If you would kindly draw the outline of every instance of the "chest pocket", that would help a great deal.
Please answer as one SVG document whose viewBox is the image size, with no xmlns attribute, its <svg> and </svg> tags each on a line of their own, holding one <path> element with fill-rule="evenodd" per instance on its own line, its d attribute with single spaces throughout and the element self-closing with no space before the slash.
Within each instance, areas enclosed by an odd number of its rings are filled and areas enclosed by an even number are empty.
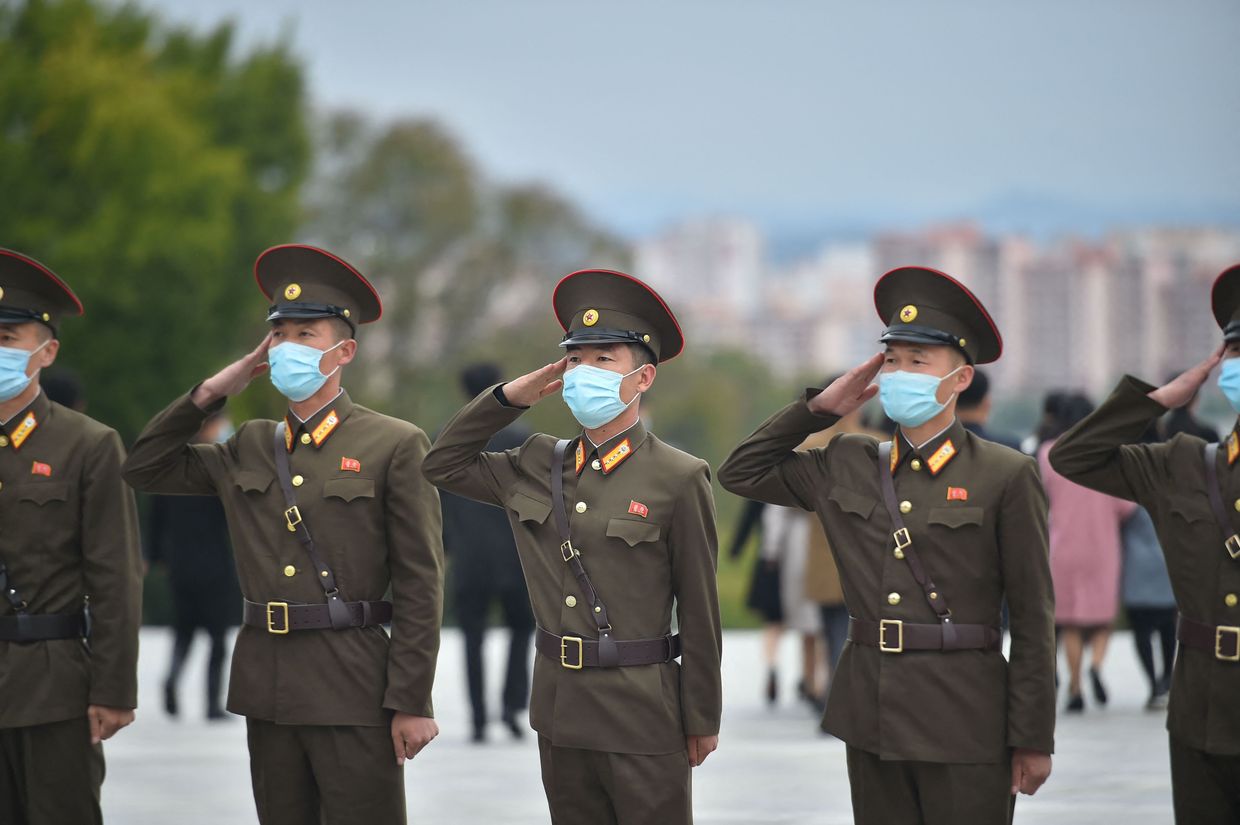
<svg viewBox="0 0 1240 825">
<path fill-rule="evenodd" d="M 1199 495 L 1180 495 L 1170 496 L 1168 506 L 1171 512 L 1188 522 L 1197 522 L 1214 521 L 1215 517 L 1207 502 L 1207 496 L 1204 492 Z"/>
<path fill-rule="evenodd" d="M 627 543 L 630 548 L 645 542 L 656 542 L 660 536 L 661 530 L 659 524 L 620 518 L 613 518 L 609 520 L 606 533 L 608 537 L 621 539 Z"/>
<path fill-rule="evenodd" d="M 333 478 L 325 481 L 323 488 L 323 498 L 329 498 L 334 497 L 350 503 L 357 499 L 371 499 L 375 497 L 374 480 L 365 478 Z"/>
<path fill-rule="evenodd" d="M 248 469 L 241 469 L 234 474 L 234 482 L 244 493 L 261 493 L 266 491 L 273 481 L 273 477 L 270 473 L 258 470 Z"/>
<path fill-rule="evenodd" d="M 42 506 L 50 502 L 58 501 L 62 502 L 67 500 L 68 494 L 67 484 L 63 482 L 44 482 L 42 483 L 28 483 L 18 488 L 16 496 L 21 501 L 30 501 L 37 505 Z"/>
<path fill-rule="evenodd" d="M 984 522 L 984 509 L 980 507 L 937 507 L 930 510 L 927 517 L 928 523 L 940 525 L 955 529 L 968 526 L 981 526 Z"/>
<path fill-rule="evenodd" d="M 545 502 L 521 492 L 515 492 L 506 500 L 506 507 L 516 513 L 519 521 L 543 524 L 551 512 L 551 504 Z"/>
<path fill-rule="evenodd" d="M 833 502 L 844 512 L 851 513 L 866 519 L 870 517 L 877 504 L 875 500 L 867 496 L 860 494 L 842 486 L 836 485 L 830 491 L 828 499 Z"/>
</svg>

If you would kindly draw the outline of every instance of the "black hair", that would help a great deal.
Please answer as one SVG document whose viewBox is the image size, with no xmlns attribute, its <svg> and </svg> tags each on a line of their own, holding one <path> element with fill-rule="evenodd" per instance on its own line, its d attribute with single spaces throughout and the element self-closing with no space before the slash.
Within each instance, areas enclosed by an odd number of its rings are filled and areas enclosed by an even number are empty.
<svg viewBox="0 0 1240 825">
<path fill-rule="evenodd" d="M 988 376 L 979 368 L 975 367 L 973 379 L 969 386 L 959 393 L 957 403 L 957 410 L 971 410 L 980 407 L 985 400 L 989 393 L 990 383 Z"/>
<path fill-rule="evenodd" d="M 501 371 L 496 364 L 489 362 L 480 362 L 465 367 L 461 372 L 459 377 L 461 386 L 463 390 L 469 398 L 474 398 L 489 387 L 501 382 Z"/>
</svg>

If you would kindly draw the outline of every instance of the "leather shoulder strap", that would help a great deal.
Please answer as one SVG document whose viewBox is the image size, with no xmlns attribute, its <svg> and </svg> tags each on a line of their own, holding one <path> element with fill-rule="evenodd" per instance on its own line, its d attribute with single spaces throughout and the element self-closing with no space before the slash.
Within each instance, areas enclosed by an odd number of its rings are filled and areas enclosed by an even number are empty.
<svg viewBox="0 0 1240 825">
<path fill-rule="evenodd" d="M 550 471 L 550 480 L 553 513 L 561 542 L 560 549 L 561 556 L 568 565 L 591 608 L 591 613 L 599 632 L 599 666 L 610 667 L 619 666 L 619 651 L 612 637 L 612 628 L 606 606 L 602 602 L 582 562 L 580 552 L 572 544 L 563 485 L 564 462 L 570 440 L 562 439 L 555 444 Z"/>
<path fill-rule="evenodd" d="M 917 583 L 922 589 L 927 602 L 944 625 L 950 625 L 952 615 L 945 598 L 934 583 L 913 546 L 912 540 L 902 518 L 899 508 L 890 463 L 893 441 L 879 443 L 878 458 L 878 468 L 883 499 L 890 516 L 894 530 L 895 549 L 900 551 Z M 947 641 L 948 628 L 944 627 L 945 649 Z"/>
<path fill-rule="evenodd" d="M 310 559 L 318 580 L 326 596 L 332 628 L 337 630 L 352 627 L 352 618 L 343 598 L 341 598 L 334 574 L 318 554 L 312 537 L 296 503 L 295 489 L 292 483 L 290 463 L 284 435 L 286 424 L 280 421 L 275 428 L 273 444 L 273 456 L 278 479 L 286 505 L 284 515 L 288 529 L 295 533 Z"/>
<path fill-rule="evenodd" d="M 1233 560 L 1240 560 L 1240 537 L 1235 530 L 1235 526 L 1230 513 L 1224 503 L 1221 492 L 1221 486 L 1217 470 L 1217 459 L 1219 448 L 1218 442 L 1210 442 L 1204 446 L 1204 459 L 1208 498 L 1224 540 L 1224 548 Z"/>
</svg>

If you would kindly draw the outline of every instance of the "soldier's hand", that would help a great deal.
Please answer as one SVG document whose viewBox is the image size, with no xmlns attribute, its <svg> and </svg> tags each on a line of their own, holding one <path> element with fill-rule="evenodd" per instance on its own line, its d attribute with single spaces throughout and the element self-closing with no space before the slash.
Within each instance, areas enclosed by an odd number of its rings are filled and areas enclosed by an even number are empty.
<svg viewBox="0 0 1240 825">
<path fill-rule="evenodd" d="M 1011 763 L 1012 767 L 1011 794 L 1023 793 L 1027 795 L 1034 795 L 1051 774 L 1052 759 L 1049 754 L 1026 748 L 1016 748 L 1013 752 Z"/>
<path fill-rule="evenodd" d="M 91 744 L 97 744 L 112 737 L 117 731 L 133 722 L 135 717 L 134 709 L 113 708 L 99 705 L 89 705 L 88 710 Z"/>
<path fill-rule="evenodd" d="M 391 734 L 398 766 L 403 765 L 406 760 L 414 758 L 440 731 L 434 719 L 396 712 L 391 723 Z"/>
<path fill-rule="evenodd" d="M 883 366 L 885 355 L 880 352 L 861 364 L 845 373 L 808 402 L 809 411 L 819 415 L 832 415 L 841 417 L 857 409 L 878 394 L 878 386 L 873 382 Z"/>
<path fill-rule="evenodd" d="M 252 380 L 262 374 L 268 369 L 267 354 L 272 342 L 272 335 L 270 331 L 253 351 L 204 381 L 194 390 L 191 399 L 198 408 L 204 409 L 221 399 L 238 394 L 244 390 Z"/>
<path fill-rule="evenodd" d="M 691 767 L 697 767 L 705 761 L 708 755 L 717 749 L 719 740 L 718 735 L 705 736 L 691 735 L 687 737 L 687 746 L 688 756 Z"/>
<path fill-rule="evenodd" d="M 1221 361 L 1226 349 L 1225 344 L 1203 361 L 1178 376 L 1163 386 L 1149 393 L 1148 397 L 1170 409 L 1182 407 L 1189 403 L 1207 379 L 1210 373 Z"/>
<path fill-rule="evenodd" d="M 518 378 L 503 385 L 502 391 L 509 404 L 518 407 L 530 407 L 543 398 L 560 390 L 563 385 L 562 377 L 567 367 L 567 357 Z"/>
</svg>

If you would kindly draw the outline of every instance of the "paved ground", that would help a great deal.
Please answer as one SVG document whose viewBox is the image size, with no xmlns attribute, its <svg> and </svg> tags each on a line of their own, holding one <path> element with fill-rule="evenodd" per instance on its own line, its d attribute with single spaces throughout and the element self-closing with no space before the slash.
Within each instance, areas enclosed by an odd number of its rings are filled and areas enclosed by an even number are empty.
<svg viewBox="0 0 1240 825">
<path fill-rule="evenodd" d="M 695 772 L 696 821 L 701 824 L 831 825 L 851 822 L 843 744 L 818 734 L 812 714 L 788 698 L 772 710 L 759 700 L 762 680 L 756 632 L 731 631 L 725 637 L 725 714 L 721 749 Z M 242 720 L 210 724 L 201 719 L 201 686 L 205 648 L 196 649 L 182 689 L 183 721 L 169 721 L 159 708 L 160 681 L 170 643 L 166 633 L 154 628 L 143 632 L 139 717 L 107 747 L 109 777 L 104 787 L 104 810 L 109 825 L 247 825 L 254 822 Z M 1017 807 L 1017 823 L 1160 825 L 1172 821 L 1163 716 L 1142 711 L 1146 690 L 1127 634 L 1116 637 L 1105 673 L 1113 698 L 1107 709 L 1060 720 L 1054 776 L 1036 798 L 1022 798 Z M 435 696 L 442 734 L 406 771 L 410 823 L 508 823 L 520 825 L 548 822 L 538 772 L 536 746 L 531 736 L 516 743 L 497 724 L 487 747 L 469 744 L 460 638 L 455 632 L 446 632 Z M 492 663 L 501 659 L 502 637 L 494 634 L 487 654 Z M 791 638 L 784 647 L 789 660 L 793 654 Z M 790 659 L 784 673 L 794 672 Z"/>
</svg>

